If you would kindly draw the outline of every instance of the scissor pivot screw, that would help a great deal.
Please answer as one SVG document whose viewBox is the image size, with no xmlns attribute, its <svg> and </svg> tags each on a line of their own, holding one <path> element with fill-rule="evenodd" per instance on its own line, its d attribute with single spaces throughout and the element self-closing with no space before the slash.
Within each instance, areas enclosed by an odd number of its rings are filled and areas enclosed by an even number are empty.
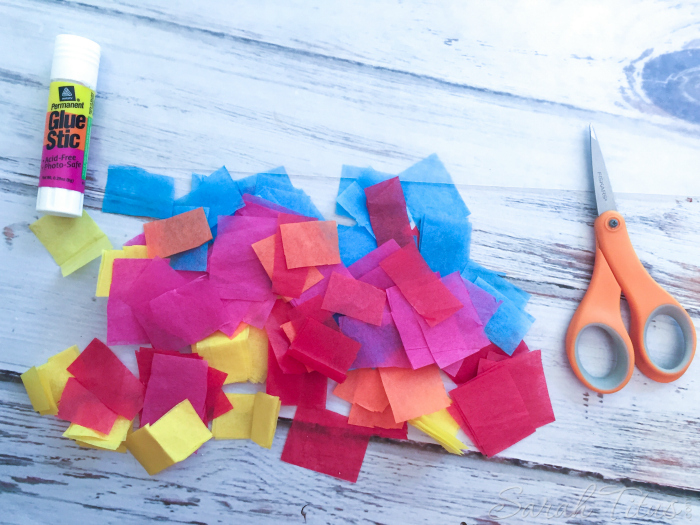
<svg viewBox="0 0 700 525">
<path fill-rule="evenodd" d="M 609 220 L 608 224 L 610 228 L 614 229 L 618 227 L 619 226 L 619 222 L 617 219 L 613 218 Z"/>
</svg>

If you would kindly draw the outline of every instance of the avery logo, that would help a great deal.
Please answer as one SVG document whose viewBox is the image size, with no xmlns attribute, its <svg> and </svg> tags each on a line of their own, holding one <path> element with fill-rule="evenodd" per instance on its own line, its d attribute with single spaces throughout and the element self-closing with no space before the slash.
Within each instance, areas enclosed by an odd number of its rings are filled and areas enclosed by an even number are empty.
<svg viewBox="0 0 700 525">
<path fill-rule="evenodd" d="M 59 99 L 61 102 L 68 101 L 76 101 L 75 89 L 74 86 L 58 86 L 59 94 Z"/>
</svg>

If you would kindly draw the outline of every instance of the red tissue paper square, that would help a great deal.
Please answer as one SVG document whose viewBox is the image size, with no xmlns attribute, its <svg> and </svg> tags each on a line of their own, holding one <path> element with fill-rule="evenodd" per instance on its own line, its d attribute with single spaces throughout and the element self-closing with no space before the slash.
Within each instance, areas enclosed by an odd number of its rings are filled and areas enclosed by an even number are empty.
<svg viewBox="0 0 700 525">
<path fill-rule="evenodd" d="M 206 398 L 205 405 L 206 424 L 210 422 L 214 419 L 232 410 L 233 406 L 228 398 L 223 391 L 222 388 L 228 375 L 227 373 L 208 366 Z"/>
<path fill-rule="evenodd" d="M 105 406 L 97 397 L 83 386 L 74 378 L 69 378 L 60 400 L 57 418 L 95 430 L 104 434 L 109 434 L 118 416 L 118 415 Z"/>
<path fill-rule="evenodd" d="M 151 374 L 153 358 L 155 354 L 169 355 L 201 360 L 202 358 L 199 354 L 191 353 L 182 353 L 178 351 L 160 350 L 147 347 L 140 347 L 135 353 L 139 374 L 139 379 L 146 387 L 147 385 Z"/>
<path fill-rule="evenodd" d="M 289 355 L 313 369 L 334 380 L 341 383 L 345 380 L 347 372 L 354 361 L 361 346 L 360 343 L 321 323 L 310 317 L 294 340 L 288 351 Z"/>
<path fill-rule="evenodd" d="M 323 299 L 322 308 L 328 311 L 343 314 L 376 326 L 381 326 L 385 302 L 387 293 L 373 286 L 350 277 L 346 277 L 337 273 L 332 272 L 327 289 Z"/>
<path fill-rule="evenodd" d="M 499 366 L 480 375 L 450 392 L 450 395 L 460 411 L 472 437 L 480 450 L 489 457 L 497 454 L 533 433 L 535 429 L 526 405 L 511 374 L 507 368 Z"/>
<path fill-rule="evenodd" d="M 499 361 L 482 360 L 487 364 L 483 373 L 487 373 L 490 369 L 504 367 L 509 370 L 528 410 L 532 424 L 537 428 L 555 421 L 554 415 L 543 369 L 540 350 L 520 354 L 511 358 L 505 358 Z"/>
<path fill-rule="evenodd" d="M 462 303 L 457 299 L 432 271 L 419 252 L 417 247 L 411 242 L 398 251 L 390 255 L 380 262 L 380 266 L 396 284 L 398 288 L 410 304 L 425 320 L 428 325 L 432 327 L 448 318 L 463 307 Z"/>
<path fill-rule="evenodd" d="M 497 355 L 501 358 L 506 359 L 511 357 L 494 344 L 489 344 L 475 353 L 458 362 L 443 369 L 443 370 L 457 385 L 462 384 L 472 379 L 477 376 L 478 367 L 480 359 L 485 358 L 492 354 Z M 523 340 L 512 354 L 514 356 L 524 352 L 530 352 L 527 346 Z"/>
<path fill-rule="evenodd" d="M 208 365 L 206 361 L 156 353 L 153 357 L 152 368 L 146 391 L 141 422 L 141 426 L 154 423 L 179 403 L 188 399 L 197 413 L 203 421 L 206 421 L 205 406 L 206 408 Z"/>
<path fill-rule="evenodd" d="M 290 315 L 292 308 L 289 304 L 281 300 L 277 300 L 265 325 L 265 330 L 267 334 L 269 343 L 275 357 L 275 361 L 283 374 L 299 374 L 307 372 L 307 367 L 288 354 L 290 343 L 281 326 L 290 321 Z"/>
<path fill-rule="evenodd" d="M 281 456 L 282 461 L 351 482 L 356 482 L 367 450 L 370 434 L 356 429 L 349 425 L 345 416 L 326 410 L 298 407 Z"/>
<path fill-rule="evenodd" d="M 144 396 L 144 386 L 106 345 L 99 340 L 95 338 L 67 369 L 82 385 L 96 396 L 104 405 L 117 414 L 129 420 L 133 420 L 143 406 Z"/>
<path fill-rule="evenodd" d="M 413 233 L 409 222 L 404 194 L 398 176 L 365 188 L 366 202 L 372 228 L 379 246 L 393 238 L 401 246 L 414 243 Z"/>
<path fill-rule="evenodd" d="M 327 377 L 317 372 L 294 374 L 284 374 L 278 366 L 273 350 L 269 347 L 268 354 L 268 374 L 266 382 L 266 394 L 279 397 L 282 406 L 303 406 L 313 408 L 325 408 L 327 396 Z"/>
</svg>

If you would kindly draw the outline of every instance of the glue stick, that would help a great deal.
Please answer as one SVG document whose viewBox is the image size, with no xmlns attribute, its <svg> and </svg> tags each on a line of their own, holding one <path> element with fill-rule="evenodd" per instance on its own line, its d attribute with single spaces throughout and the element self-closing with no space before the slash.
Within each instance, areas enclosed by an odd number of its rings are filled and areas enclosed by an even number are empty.
<svg viewBox="0 0 700 525">
<path fill-rule="evenodd" d="M 36 210 L 43 213 L 67 217 L 81 217 L 82 213 L 91 129 L 100 56 L 100 46 L 91 40 L 73 35 L 58 35 L 56 39 L 50 81 L 50 89 L 44 134 Z"/>
</svg>

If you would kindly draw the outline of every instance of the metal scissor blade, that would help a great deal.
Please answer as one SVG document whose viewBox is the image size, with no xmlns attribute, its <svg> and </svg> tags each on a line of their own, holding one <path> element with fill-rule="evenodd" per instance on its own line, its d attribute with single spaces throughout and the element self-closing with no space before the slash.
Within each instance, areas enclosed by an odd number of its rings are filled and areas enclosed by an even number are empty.
<svg viewBox="0 0 700 525">
<path fill-rule="evenodd" d="M 612 190 L 600 147 L 594 129 L 590 125 L 590 144 L 592 164 L 592 171 L 598 215 L 611 210 L 616 210 L 616 207 Z"/>
</svg>

